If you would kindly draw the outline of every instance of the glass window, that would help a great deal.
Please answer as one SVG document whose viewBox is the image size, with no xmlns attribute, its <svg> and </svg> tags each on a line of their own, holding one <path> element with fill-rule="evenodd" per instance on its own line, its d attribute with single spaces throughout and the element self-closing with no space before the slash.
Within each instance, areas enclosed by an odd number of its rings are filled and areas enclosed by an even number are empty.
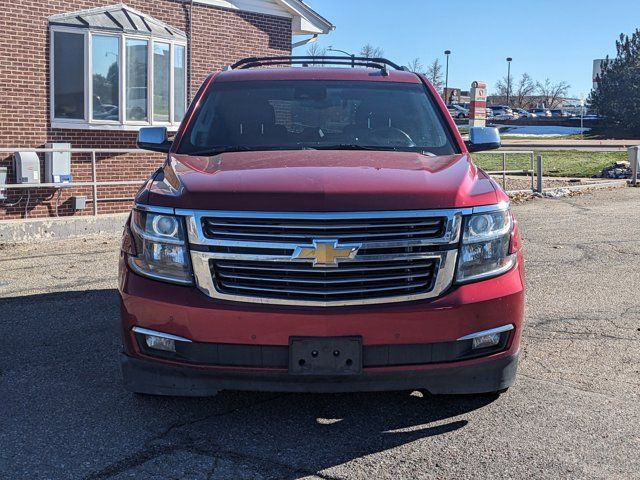
<svg viewBox="0 0 640 480">
<path fill-rule="evenodd" d="M 85 90 L 84 86 L 85 74 L 84 39 L 84 35 L 64 32 L 54 32 L 54 68 L 54 118 L 65 119 L 85 119 Z"/>
<path fill-rule="evenodd" d="M 126 41 L 126 119 L 130 121 L 148 121 L 148 40 L 128 39 Z"/>
<path fill-rule="evenodd" d="M 357 149 L 417 151 L 443 155 L 456 153 L 457 149 L 433 99 L 423 85 L 419 84 L 355 81 L 249 81 L 217 84 L 207 93 L 203 103 L 181 142 L 180 153 L 206 152 L 233 149 L 243 150 L 288 149 Z"/>
<path fill-rule="evenodd" d="M 164 43 L 154 42 L 153 53 L 153 120 L 161 122 L 169 122 L 170 118 L 169 114 L 170 104 L 170 45 Z"/>
<path fill-rule="evenodd" d="M 174 116 L 173 121 L 177 123 L 181 122 L 185 114 L 186 106 L 186 48 L 177 44 L 174 48 L 174 101 Z"/>
<path fill-rule="evenodd" d="M 51 89 L 52 100 L 51 111 L 53 120 L 69 120 L 65 125 L 74 129 L 79 121 L 96 125 L 103 123 L 126 123 L 147 124 L 155 122 L 170 124 L 179 124 L 185 115 L 187 103 L 186 54 L 186 45 L 155 41 L 153 37 L 145 38 L 134 38 L 124 34 L 96 31 L 92 33 L 63 31 L 52 29 Z"/>
<path fill-rule="evenodd" d="M 100 120 L 119 121 L 119 70 L 120 42 L 119 37 L 111 36 L 94 35 L 92 38 L 92 63 L 93 69 L 92 73 L 93 97 L 93 110 L 92 115 L 94 120 Z"/>
</svg>

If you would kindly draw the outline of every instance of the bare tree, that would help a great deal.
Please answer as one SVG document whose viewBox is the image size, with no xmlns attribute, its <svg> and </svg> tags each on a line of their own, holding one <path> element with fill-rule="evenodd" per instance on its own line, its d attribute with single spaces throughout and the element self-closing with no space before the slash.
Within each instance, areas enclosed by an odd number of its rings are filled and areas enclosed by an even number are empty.
<svg viewBox="0 0 640 480">
<path fill-rule="evenodd" d="M 369 43 L 368 43 L 360 49 L 359 56 L 369 58 L 374 58 L 383 57 L 384 53 L 383 49 L 379 47 L 375 47 Z"/>
<path fill-rule="evenodd" d="M 508 86 L 508 81 L 506 77 L 503 78 L 499 80 L 498 80 L 495 86 L 495 92 L 492 96 L 502 97 L 506 97 L 507 93 Z"/>
<path fill-rule="evenodd" d="M 307 51 L 307 56 L 315 58 L 325 56 L 327 52 L 327 50 L 319 45 L 318 43 L 312 43 L 308 46 Z M 317 66 L 322 67 L 325 65 L 321 64 L 315 65 Z"/>
<path fill-rule="evenodd" d="M 534 98 L 534 94 L 536 91 L 536 84 L 532 78 L 528 73 L 523 73 L 519 80 L 511 79 L 510 92 L 510 102 L 514 107 L 521 108 L 527 108 L 534 105 L 538 100 Z M 500 103 L 506 102 L 509 78 L 505 77 L 496 83 L 496 91 L 495 95 L 501 99 Z"/>
<path fill-rule="evenodd" d="M 437 91 L 441 92 L 444 86 L 444 82 L 443 67 L 439 59 L 436 58 L 427 68 L 425 74 L 428 78 Z"/>
<path fill-rule="evenodd" d="M 531 99 L 534 94 L 536 89 L 536 85 L 532 78 L 528 73 L 524 73 L 521 77 L 516 86 L 514 97 L 514 103 L 516 107 L 525 109 L 524 108 L 532 107 L 535 105 L 531 105 Z"/>
<path fill-rule="evenodd" d="M 424 66 L 421 62 L 419 58 L 414 59 L 408 63 L 407 67 L 411 72 L 425 74 L 426 71 Z"/>
<path fill-rule="evenodd" d="M 555 83 L 547 78 L 544 83 L 537 82 L 536 87 L 540 103 L 544 103 L 545 107 L 552 109 L 558 106 L 562 101 L 562 100 L 568 93 L 570 86 L 567 82 L 563 81 Z"/>
<path fill-rule="evenodd" d="M 317 43 L 311 43 L 307 49 L 307 53 L 306 51 L 307 56 L 315 58 L 316 57 L 321 57 L 326 55 L 326 49 L 322 47 Z"/>
</svg>

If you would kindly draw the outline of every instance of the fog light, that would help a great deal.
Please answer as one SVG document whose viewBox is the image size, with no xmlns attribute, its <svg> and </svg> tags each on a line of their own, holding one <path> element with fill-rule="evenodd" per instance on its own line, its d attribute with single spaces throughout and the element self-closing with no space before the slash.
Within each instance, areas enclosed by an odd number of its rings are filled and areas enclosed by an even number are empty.
<svg viewBox="0 0 640 480">
<path fill-rule="evenodd" d="M 473 341 L 471 346 L 473 350 L 482 349 L 499 345 L 502 339 L 502 334 L 510 331 L 514 329 L 514 325 L 506 325 L 492 329 L 470 334 L 458 339 L 458 341 Z"/>
<path fill-rule="evenodd" d="M 175 353 L 175 340 L 167 338 L 160 337 L 152 335 L 146 335 L 145 337 L 146 343 L 148 347 L 153 349 L 171 352 Z"/>
<path fill-rule="evenodd" d="M 165 333 L 147 329 L 135 326 L 132 330 L 135 333 L 144 337 L 144 340 L 148 348 L 163 351 L 175 353 L 176 351 L 176 342 L 191 343 L 193 342 L 189 339 Z"/>
<path fill-rule="evenodd" d="M 480 349 L 494 346 L 498 345 L 500 341 L 501 335 L 500 333 L 492 333 L 494 334 L 485 335 L 478 337 L 474 338 L 472 342 L 472 349 Z"/>
</svg>

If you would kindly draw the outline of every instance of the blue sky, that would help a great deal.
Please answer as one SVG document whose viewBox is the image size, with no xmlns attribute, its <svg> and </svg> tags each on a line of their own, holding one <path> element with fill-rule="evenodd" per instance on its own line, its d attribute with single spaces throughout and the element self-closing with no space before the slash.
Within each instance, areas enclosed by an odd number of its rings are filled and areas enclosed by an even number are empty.
<svg viewBox="0 0 640 480">
<path fill-rule="evenodd" d="M 444 50 L 451 49 L 449 86 L 467 89 L 475 79 L 489 82 L 490 93 L 497 80 L 507 74 L 506 57 L 513 57 L 512 72 L 516 77 L 526 71 L 536 80 L 566 81 L 571 84 L 570 93 L 577 97 L 588 94 L 591 88 L 592 60 L 615 54 L 615 41 L 621 33 L 631 34 L 640 24 L 640 0 L 487 0 L 483 1 L 409 0 L 306 0 L 310 5 L 337 26 L 336 30 L 318 41 L 321 46 L 330 46 L 356 53 L 365 42 L 383 48 L 387 58 L 406 65 L 412 58 L 419 57 L 425 65 L 437 57 L 444 61 Z M 305 54 L 306 46 L 295 50 L 294 54 Z"/>
</svg>

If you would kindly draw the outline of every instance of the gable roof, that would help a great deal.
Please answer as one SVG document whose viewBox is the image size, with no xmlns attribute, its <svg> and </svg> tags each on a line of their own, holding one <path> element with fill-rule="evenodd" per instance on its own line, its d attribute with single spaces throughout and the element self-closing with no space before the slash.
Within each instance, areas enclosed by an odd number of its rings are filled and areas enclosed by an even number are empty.
<svg viewBox="0 0 640 480">
<path fill-rule="evenodd" d="M 184 32 L 124 4 L 120 4 L 68 13 L 54 15 L 49 17 L 49 24 L 74 28 L 94 29 L 98 30 L 131 33 L 171 39 L 187 40 Z"/>
<path fill-rule="evenodd" d="M 335 29 L 335 26 L 328 20 L 314 10 L 302 0 L 276 0 L 286 8 L 295 13 L 294 18 L 294 35 L 295 33 L 295 27 L 298 26 L 299 34 L 318 33 L 326 34 Z M 309 30 L 310 27 L 320 31 L 313 31 Z"/>
<path fill-rule="evenodd" d="M 309 35 L 326 34 L 335 29 L 334 25 L 315 11 L 307 4 L 301 0 L 193 0 L 194 3 L 242 11 L 253 12 L 285 17 L 292 19 L 292 31 L 293 35 Z M 185 2 L 189 2 L 192 0 L 179 0 Z"/>
</svg>

